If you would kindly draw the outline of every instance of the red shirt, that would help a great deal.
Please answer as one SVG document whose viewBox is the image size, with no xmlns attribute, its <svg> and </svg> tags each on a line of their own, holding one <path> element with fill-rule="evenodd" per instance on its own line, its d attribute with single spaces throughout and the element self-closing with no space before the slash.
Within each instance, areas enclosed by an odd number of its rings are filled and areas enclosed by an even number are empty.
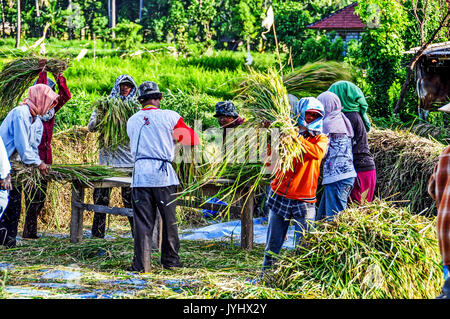
<svg viewBox="0 0 450 319">
<path fill-rule="evenodd" d="M 51 142 L 53 134 L 53 130 L 55 123 L 55 117 L 54 117 L 48 121 L 42 121 L 43 125 L 43 133 L 40 145 L 38 147 L 39 155 L 42 161 L 47 164 L 52 164 L 52 155 Z M 54 107 L 55 113 L 59 111 L 64 104 L 72 97 L 67 86 L 66 79 L 61 75 L 56 76 L 56 80 L 58 87 L 58 91 L 59 97 L 57 105 Z M 39 74 L 37 84 L 47 84 L 47 72 L 43 71 Z"/>
</svg>

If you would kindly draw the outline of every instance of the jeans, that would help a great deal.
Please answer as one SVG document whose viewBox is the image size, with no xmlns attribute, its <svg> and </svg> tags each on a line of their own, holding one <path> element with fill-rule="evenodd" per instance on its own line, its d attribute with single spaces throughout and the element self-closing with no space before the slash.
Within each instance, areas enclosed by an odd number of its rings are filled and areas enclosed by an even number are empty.
<svg viewBox="0 0 450 319">
<path fill-rule="evenodd" d="M 281 249 L 291 221 L 279 215 L 270 210 L 269 213 L 269 219 L 265 252 L 264 251 L 263 271 L 271 267 L 274 260 L 273 254 L 279 254 Z M 295 230 L 294 235 L 295 246 L 300 244 L 304 234 L 311 229 L 315 218 L 315 205 L 307 203 L 308 208 L 303 217 L 294 219 L 294 226 Z"/>
<path fill-rule="evenodd" d="M 325 185 L 318 212 L 316 220 L 320 220 L 326 217 L 326 221 L 330 221 L 335 217 L 333 216 L 346 209 L 347 205 L 348 199 L 353 188 L 355 179 L 356 178 L 352 177 Z"/>
<path fill-rule="evenodd" d="M 7 190 L 0 190 L 0 220 L 8 204 L 9 191 Z"/>
</svg>

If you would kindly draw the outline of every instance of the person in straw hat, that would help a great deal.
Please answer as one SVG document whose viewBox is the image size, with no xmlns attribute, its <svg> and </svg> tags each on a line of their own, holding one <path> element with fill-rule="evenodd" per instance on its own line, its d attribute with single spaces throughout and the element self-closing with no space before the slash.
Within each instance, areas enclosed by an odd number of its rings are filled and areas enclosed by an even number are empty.
<svg viewBox="0 0 450 319">
<path fill-rule="evenodd" d="M 139 101 L 143 107 L 127 121 L 127 132 L 134 161 L 134 166 L 132 180 L 132 204 L 134 219 L 134 254 L 132 263 L 128 271 L 149 272 L 152 242 L 152 236 L 158 210 L 161 216 L 162 222 L 161 265 L 165 268 L 182 267 L 178 253 L 180 247 L 176 214 L 175 194 L 180 183 L 177 175 L 172 165 L 175 155 L 176 142 L 188 146 L 193 146 L 199 144 L 199 138 L 192 128 L 188 127 L 181 116 L 176 111 L 160 109 L 162 94 L 155 82 L 147 81 L 138 86 Z"/>
<path fill-rule="evenodd" d="M 43 133 L 43 125 L 39 116 L 43 116 L 58 103 L 58 95 L 48 86 L 44 84 L 38 84 L 29 88 L 28 92 L 28 96 L 22 104 L 10 111 L 0 126 L 0 137 L 2 138 L 9 158 L 13 160 L 19 161 L 27 165 L 33 165 L 37 166 L 42 174 L 48 174 L 48 168 L 44 161 L 40 158 L 38 149 Z M 22 205 L 21 201 L 22 193 L 22 188 L 19 184 L 13 187 L 10 193 L 9 203 L 0 222 L 0 244 L 10 248 L 15 247 L 17 231 Z M 19 160 L 16 155 L 20 156 Z"/>
<path fill-rule="evenodd" d="M 439 160 L 434 169 L 434 172 L 430 178 L 428 185 L 428 191 L 431 197 L 435 200 L 438 213 L 437 216 L 437 236 L 443 265 L 444 277 L 445 281 L 442 289 L 442 293 L 436 298 L 443 299 L 450 299 L 450 279 L 449 275 L 450 259 L 450 146 L 447 146 L 439 157 Z M 438 110 L 446 113 L 450 113 L 450 103 L 438 109 Z"/>
</svg>

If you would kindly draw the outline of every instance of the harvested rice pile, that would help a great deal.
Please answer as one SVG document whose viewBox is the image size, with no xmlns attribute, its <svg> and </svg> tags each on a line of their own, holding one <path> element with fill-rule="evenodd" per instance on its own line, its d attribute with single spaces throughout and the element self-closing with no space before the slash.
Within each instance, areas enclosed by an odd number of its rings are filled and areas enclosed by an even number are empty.
<svg viewBox="0 0 450 319">
<path fill-rule="evenodd" d="M 377 168 L 377 188 L 375 194 L 383 198 L 389 198 L 390 201 L 405 201 L 404 203 L 411 206 L 411 211 L 415 213 L 435 213 L 436 211 L 434 202 L 427 192 L 427 187 L 429 179 L 440 154 L 445 147 L 443 144 L 421 137 L 409 132 L 401 130 L 381 130 L 374 128 L 368 134 L 370 149 L 374 157 Z"/>
<path fill-rule="evenodd" d="M 303 246 L 296 249 L 294 254 L 281 255 L 279 265 L 265 276 L 266 284 L 287 291 L 302 291 L 316 298 L 393 298 L 397 299 L 434 298 L 439 294 L 443 283 L 443 275 L 440 264 L 441 259 L 435 233 L 435 222 L 423 216 L 412 214 L 405 208 L 396 208 L 386 202 L 377 200 L 366 206 L 352 206 L 342 213 L 331 223 L 318 223 L 314 232 L 307 234 L 304 239 Z"/>
</svg>

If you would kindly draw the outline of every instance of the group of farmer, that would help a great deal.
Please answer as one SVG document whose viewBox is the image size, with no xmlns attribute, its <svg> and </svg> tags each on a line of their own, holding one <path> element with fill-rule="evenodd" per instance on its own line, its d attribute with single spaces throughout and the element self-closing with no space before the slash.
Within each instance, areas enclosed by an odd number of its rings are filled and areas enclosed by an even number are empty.
<svg viewBox="0 0 450 319">
<path fill-rule="evenodd" d="M 292 165 L 293 169 L 285 173 L 277 172 L 266 192 L 264 206 L 269 218 L 266 246 L 262 268 L 262 274 L 273 265 L 275 255 L 279 254 L 292 220 L 295 226 L 295 243 L 301 245 L 304 234 L 315 226 L 313 222 L 324 219 L 331 221 L 339 213 L 346 209 L 348 201 L 360 202 L 373 200 L 376 181 L 376 169 L 374 159 L 370 153 L 367 134 L 371 125 L 366 113 L 368 105 L 360 88 L 348 81 L 338 81 L 319 96 L 297 99 L 294 95 L 289 95 L 293 119 L 299 128 L 299 138 L 305 149 L 302 160 L 295 159 Z M 175 194 L 180 183 L 172 164 L 177 143 L 187 146 L 195 146 L 200 142 L 197 135 L 176 111 L 160 109 L 162 95 L 156 82 L 146 81 L 138 86 L 130 75 L 121 75 L 116 79 L 110 97 L 125 100 L 136 99 L 142 107 L 127 122 L 128 144 L 121 145 L 115 150 L 104 148 L 99 149 L 99 164 L 132 171 L 132 187 L 121 187 L 124 206 L 133 210 L 133 215 L 129 220 L 134 241 L 134 256 L 129 271 L 149 272 L 153 230 L 159 213 L 162 220 L 161 265 L 168 269 L 182 266 L 178 252 L 180 246 L 177 227 Z M 15 247 L 18 225 L 22 207 L 22 187 L 11 183 L 11 165 L 32 165 L 38 167 L 42 175 L 48 174 L 48 165 L 52 164 L 51 142 L 56 113 L 71 97 L 63 74 L 55 75 L 56 84 L 48 78 L 45 69 L 46 61 L 42 59 L 39 63 L 42 71 L 23 102 L 7 114 L 0 127 L 0 244 L 9 248 Z M 450 263 L 450 173 L 450 148 L 446 147 L 430 181 L 429 192 L 437 200 L 438 214 L 438 236 L 445 267 Z M 40 186 L 24 194 L 26 214 L 22 238 L 37 238 L 37 218 L 44 205 L 47 185 L 44 181 Z M 228 131 L 244 123 L 231 100 L 216 103 L 216 115 L 219 125 L 223 128 L 224 140 Z M 92 237 L 105 237 L 105 214 L 95 212 L 92 227 Z M 109 206 L 111 188 L 94 189 L 94 204 Z M 88 126 L 90 131 L 99 130 L 100 120 L 95 109 L 90 118 Z M 321 172 L 323 192 L 316 212 L 317 199 L 316 194 Z M 450 295 L 450 283 L 447 279 L 442 295 Z M 449 113 L 450 106 L 441 109 Z"/>
</svg>

